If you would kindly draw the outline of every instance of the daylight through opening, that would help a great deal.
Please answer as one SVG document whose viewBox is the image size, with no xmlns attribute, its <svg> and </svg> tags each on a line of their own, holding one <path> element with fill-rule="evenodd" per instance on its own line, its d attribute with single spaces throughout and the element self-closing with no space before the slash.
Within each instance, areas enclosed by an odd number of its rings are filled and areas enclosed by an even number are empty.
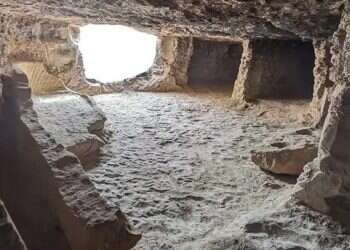
<svg viewBox="0 0 350 250">
<path fill-rule="evenodd" d="M 79 47 L 83 57 L 85 74 L 88 79 L 93 79 L 103 83 L 108 83 L 120 81 L 129 78 L 134 77 L 148 70 L 153 64 L 156 52 L 157 37 L 128 27 L 117 25 L 88 25 L 81 28 L 81 33 Z"/>
</svg>

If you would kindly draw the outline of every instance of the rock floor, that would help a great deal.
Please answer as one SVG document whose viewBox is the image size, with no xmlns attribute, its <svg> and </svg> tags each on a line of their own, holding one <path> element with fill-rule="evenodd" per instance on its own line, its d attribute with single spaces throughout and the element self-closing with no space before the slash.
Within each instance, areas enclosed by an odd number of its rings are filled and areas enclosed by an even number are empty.
<svg viewBox="0 0 350 250">
<path fill-rule="evenodd" d="M 350 238 L 347 230 L 327 216 L 286 201 L 295 182 L 293 177 L 273 176 L 263 171 L 251 161 L 251 151 L 266 149 L 281 144 L 281 138 L 284 143 L 292 145 L 306 138 L 291 136 L 299 125 L 290 121 L 297 121 L 299 117 L 290 117 L 289 122 L 270 118 L 272 113 L 267 117 L 254 115 L 253 113 L 236 111 L 229 97 L 201 95 L 136 93 L 132 92 L 94 97 L 98 107 L 93 107 L 75 96 L 67 95 L 33 98 L 40 122 L 51 135 L 60 143 L 65 145 L 85 137 L 89 131 L 85 128 L 101 120 L 101 113 L 95 111 L 101 108 L 107 119 L 105 130 L 108 139 L 102 150 L 98 163 L 88 174 L 96 187 L 111 205 L 120 206 L 131 222 L 144 236 L 135 249 L 139 250 L 174 249 L 185 250 L 189 249 L 200 250 L 246 250 L 325 249 L 338 250 L 349 249 Z M 298 116 L 300 112 L 290 112 Z"/>
<path fill-rule="evenodd" d="M 227 226 L 238 217 L 258 207 L 267 200 L 292 186 L 293 179 L 277 179 L 261 170 L 250 161 L 250 151 L 261 146 L 265 140 L 292 129 L 292 125 L 269 125 L 260 118 L 245 115 L 234 110 L 229 98 L 219 100 L 209 96 L 193 96 L 177 94 L 124 93 L 94 97 L 98 105 L 105 113 L 107 118 L 107 130 L 113 132 L 108 144 L 103 148 L 104 152 L 96 169 L 90 172 L 90 176 L 96 186 L 108 201 L 120 205 L 137 229 L 143 233 L 143 238 L 136 249 L 183 249 L 190 244 L 190 249 L 201 249 L 195 246 L 205 240 L 210 234 Z"/>
<path fill-rule="evenodd" d="M 38 115 L 39 121 L 46 130 L 50 132 L 51 136 L 55 139 L 57 143 L 64 145 L 66 148 L 76 144 L 85 139 L 89 139 L 92 135 L 90 128 L 95 127 L 97 123 L 102 123 L 101 127 L 103 128 L 103 123 L 104 117 L 91 105 L 82 98 L 76 95 L 59 94 L 55 95 L 37 97 L 33 97 L 34 107 Z"/>
</svg>

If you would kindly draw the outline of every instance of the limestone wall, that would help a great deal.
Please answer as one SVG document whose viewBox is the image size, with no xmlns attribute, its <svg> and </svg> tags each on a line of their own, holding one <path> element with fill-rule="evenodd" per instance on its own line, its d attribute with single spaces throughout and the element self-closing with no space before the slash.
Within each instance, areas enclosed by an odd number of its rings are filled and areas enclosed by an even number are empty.
<svg viewBox="0 0 350 250">
<path fill-rule="evenodd" d="M 130 249 L 140 239 L 140 235 L 134 234 L 126 218 L 117 205 L 113 206 L 108 205 L 106 201 L 102 199 L 85 173 L 78 159 L 59 145 L 55 141 L 41 126 L 31 104 L 30 95 L 26 94 L 30 88 L 18 84 L 17 76 L 13 75 L 11 77 L 2 76 L 2 83 L 4 87 L 2 96 L 4 101 L 0 118 L 0 162 L 2 163 L 0 171 L 0 194 L 12 215 L 15 222 L 29 249 L 55 250 L 74 249 L 81 250 L 112 249 Z"/>
<path fill-rule="evenodd" d="M 51 93 L 59 90 L 63 90 L 65 88 L 64 87 L 60 79 L 51 74 L 48 73 L 43 63 L 39 62 L 22 62 L 24 63 L 19 63 L 17 64 L 20 69 L 25 73 L 28 78 L 29 82 L 29 86 L 32 90 L 34 95 L 35 94 L 40 94 Z"/>
<path fill-rule="evenodd" d="M 190 60 L 192 56 L 192 51 L 193 47 L 192 38 L 188 37 L 163 36 L 159 38 L 157 49 L 157 54 L 153 65 L 148 72 L 146 72 L 134 78 L 128 79 L 118 83 L 113 84 L 114 86 L 118 85 L 140 91 L 154 91 L 158 92 L 181 91 L 188 88 L 188 69 Z"/>
<path fill-rule="evenodd" d="M 337 28 L 338 23 L 342 8 L 341 7 L 345 0 L 336 0 L 318 1 L 310 0 L 306 1 L 284 0 L 269 1 L 265 0 L 255 1 L 194 1 L 174 0 L 170 1 L 148 0 L 140 0 L 128 1 L 120 0 L 82 1 L 60 0 L 42 1 L 30 0 L 22 1 L 4 0 L 1 7 L 1 13 L 15 13 L 30 14 L 38 17 L 65 20 L 69 19 L 73 22 L 78 22 L 108 24 L 122 24 L 146 30 L 150 30 L 156 33 L 162 32 L 167 34 L 199 37 L 210 36 L 214 38 L 224 37 L 229 38 L 239 37 L 244 38 L 296 38 L 300 37 L 309 39 L 327 37 L 331 35 Z"/>
<path fill-rule="evenodd" d="M 222 41 L 213 41 L 203 40 L 196 38 L 193 43 L 193 51 L 188 70 L 188 85 L 193 89 L 197 91 L 202 91 L 225 92 L 231 95 L 233 90 L 234 83 L 237 77 L 238 71 L 240 65 L 242 53 L 242 47 L 240 42 L 235 43 Z"/>
<path fill-rule="evenodd" d="M 349 224 L 348 216 L 350 207 L 350 198 L 349 145 L 349 130 L 350 91 L 349 87 L 350 81 L 350 74 L 348 65 L 350 61 L 349 45 L 350 43 L 350 7 L 347 3 L 344 13 L 341 24 L 333 39 L 332 56 L 332 60 L 333 66 L 331 67 L 330 78 L 335 84 L 334 89 L 331 93 L 331 103 L 326 115 L 319 150 L 318 158 L 313 162 L 306 166 L 304 174 L 299 178 L 295 197 L 302 202 L 316 210 L 331 214 L 345 224 Z"/>
<path fill-rule="evenodd" d="M 307 43 L 300 41 L 257 40 L 255 41 L 247 41 L 244 47 L 244 53 L 241 66 L 240 73 L 236 82 L 233 97 L 238 102 L 243 100 L 248 101 L 259 99 L 312 99 L 313 83 L 314 53 L 312 43 Z"/>
<path fill-rule="evenodd" d="M 268 97 L 280 85 L 274 80 L 291 76 L 296 83 L 301 79 L 292 77 L 303 71 L 303 63 L 295 63 L 294 53 L 287 53 L 292 60 L 288 62 L 282 47 L 271 41 L 313 41 L 315 56 L 313 99 L 310 108 L 312 114 L 320 123 L 325 122 L 317 160 L 307 166 L 304 174 L 300 177 L 295 196 L 300 202 L 348 222 L 350 180 L 349 165 L 349 130 L 350 34 L 350 3 L 344 0 L 324 1 L 187 1 L 180 0 L 168 1 L 137 0 L 133 1 L 77 1 L 63 0 L 41 1 L 32 0 L 22 1 L 7 0 L 0 3 L 0 72 L 10 72 L 14 63 L 18 63 L 27 74 L 34 90 L 49 90 L 58 88 L 55 77 L 60 78 L 75 90 L 88 93 L 109 93 L 119 89 L 116 85 L 106 88 L 96 85 L 85 85 L 81 58 L 75 44 L 71 42 L 70 24 L 95 23 L 125 24 L 160 35 L 159 53 L 152 69 L 136 79 L 125 80 L 125 85 L 136 90 L 175 91 L 188 88 L 188 69 L 193 53 L 193 36 L 207 39 L 237 41 L 244 39 L 242 57 L 233 97 L 237 103 Z M 139 235 L 132 233 L 126 218 L 118 207 L 111 207 L 102 199 L 85 174 L 77 158 L 68 153 L 51 138 L 40 125 L 30 104 L 30 90 L 25 86 L 20 86 L 10 77 L 1 92 L 0 125 L 0 161 L 2 165 L 0 172 L 0 193 L 18 226 L 19 230 L 30 249 L 70 249 L 79 250 L 112 249 L 130 249 L 139 239 Z M 281 93 L 290 94 L 287 88 L 280 88 Z M 286 68 L 293 69 L 286 77 Z"/>
<path fill-rule="evenodd" d="M 331 64 L 331 43 L 330 39 L 326 39 L 328 40 L 314 41 L 315 61 L 315 66 L 313 71 L 314 77 L 314 85 L 312 103 L 311 101 L 309 112 L 314 121 L 317 126 L 323 123 L 325 118 L 325 113 L 327 113 L 329 106 L 329 96 L 331 89 L 334 85 L 334 82 L 330 80 Z"/>
</svg>

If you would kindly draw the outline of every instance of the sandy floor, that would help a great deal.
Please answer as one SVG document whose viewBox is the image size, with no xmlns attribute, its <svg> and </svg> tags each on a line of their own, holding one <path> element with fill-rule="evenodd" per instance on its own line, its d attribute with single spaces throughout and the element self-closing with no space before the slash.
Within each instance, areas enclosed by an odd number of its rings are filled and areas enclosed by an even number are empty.
<svg viewBox="0 0 350 250">
<path fill-rule="evenodd" d="M 281 132 L 289 130 L 292 125 L 269 126 L 263 120 L 234 111 L 230 98 L 220 100 L 206 96 L 192 96 L 177 94 L 125 93 L 95 97 L 96 102 L 108 118 L 106 129 L 112 132 L 109 144 L 103 147 L 104 152 L 97 168 L 90 172 L 90 176 L 103 195 L 109 202 L 120 205 L 137 229 L 143 233 L 143 238 L 136 249 L 189 249 L 184 247 L 190 245 L 196 250 L 196 242 L 203 241 L 221 228 L 225 229 L 235 219 L 258 207 L 267 200 L 291 186 L 284 180 L 277 179 L 263 172 L 251 162 L 249 152 L 264 143 L 264 140 Z"/>
</svg>

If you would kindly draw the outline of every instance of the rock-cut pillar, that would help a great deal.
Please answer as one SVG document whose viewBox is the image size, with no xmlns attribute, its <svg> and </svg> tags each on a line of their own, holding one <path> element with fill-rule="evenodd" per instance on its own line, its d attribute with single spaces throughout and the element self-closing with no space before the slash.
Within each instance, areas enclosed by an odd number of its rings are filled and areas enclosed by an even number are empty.
<svg viewBox="0 0 350 250">
<path fill-rule="evenodd" d="M 306 166 L 303 175 L 299 178 L 294 197 L 303 203 L 319 211 L 330 214 L 344 223 L 350 224 L 349 220 L 350 210 L 350 66 L 350 21 L 350 4 L 348 3 L 345 9 L 342 21 L 335 36 L 339 38 L 333 40 L 333 56 L 332 60 L 333 64 L 331 72 L 332 78 L 335 82 L 335 89 L 332 93 L 331 103 L 325 120 L 320 143 L 319 148 L 318 158 L 314 161 Z"/>
<path fill-rule="evenodd" d="M 239 72 L 236 81 L 234 85 L 233 98 L 236 103 L 241 103 L 263 99 L 312 99 L 313 85 L 314 50 L 311 42 L 305 42 L 297 40 L 277 40 L 262 39 L 258 40 L 243 41 L 243 52 Z"/>
</svg>

